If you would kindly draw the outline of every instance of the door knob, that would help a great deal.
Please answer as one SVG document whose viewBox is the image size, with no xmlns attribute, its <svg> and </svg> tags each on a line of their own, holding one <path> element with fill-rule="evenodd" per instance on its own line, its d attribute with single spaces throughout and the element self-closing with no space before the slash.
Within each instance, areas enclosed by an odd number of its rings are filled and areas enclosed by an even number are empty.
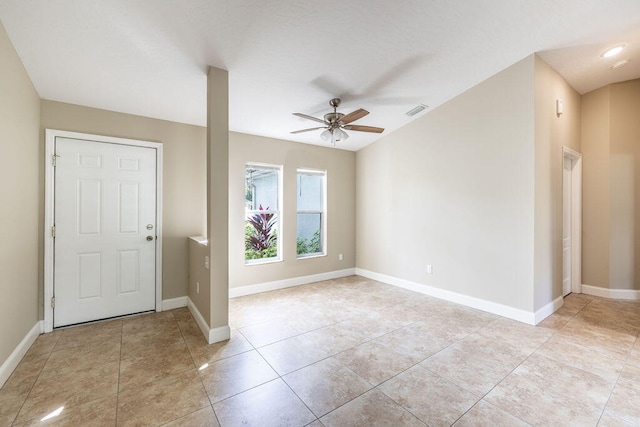
<svg viewBox="0 0 640 427">
<path fill-rule="evenodd" d="M 154 237 L 153 239 L 153 236 L 150 235 L 146 237 L 146 240 L 149 241 L 153 241 Z"/>
</svg>

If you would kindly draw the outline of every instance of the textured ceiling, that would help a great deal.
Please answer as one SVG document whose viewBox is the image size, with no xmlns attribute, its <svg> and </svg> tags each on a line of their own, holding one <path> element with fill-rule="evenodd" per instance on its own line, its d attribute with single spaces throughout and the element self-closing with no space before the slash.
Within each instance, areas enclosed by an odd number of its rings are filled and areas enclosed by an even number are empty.
<svg viewBox="0 0 640 427">
<path fill-rule="evenodd" d="M 230 90 L 230 130 L 321 145 L 318 131 L 293 136 L 289 131 L 312 127 L 316 123 L 292 116 L 293 111 L 320 117 L 329 110 L 328 99 L 342 97 L 341 113 L 364 107 L 372 113 L 355 124 L 385 127 L 384 135 L 410 122 L 404 113 L 422 102 L 432 109 L 536 51 L 582 94 L 613 82 L 640 77 L 640 0 L 562 0 L 408 1 L 368 0 L 355 1 L 191 0 L 0 0 L 0 18 L 41 98 L 192 124 L 206 126 L 206 72 L 209 65 L 229 70 Z M 381 135 L 349 132 L 351 137 L 339 147 L 354 151 L 376 140 Z M 599 56 L 606 48 L 621 42 L 628 46 L 618 58 L 604 59 Z M 622 58 L 632 59 L 626 66 L 611 71 L 610 65 Z"/>
</svg>

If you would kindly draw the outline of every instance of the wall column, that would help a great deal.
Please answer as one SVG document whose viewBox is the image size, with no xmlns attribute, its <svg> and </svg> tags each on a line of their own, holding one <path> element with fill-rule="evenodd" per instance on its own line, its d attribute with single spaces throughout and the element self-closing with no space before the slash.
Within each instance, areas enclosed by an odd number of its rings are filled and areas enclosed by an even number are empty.
<svg viewBox="0 0 640 427">
<path fill-rule="evenodd" d="M 207 104 L 207 231 L 210 266 L 209 272 L 210 284 L 210 317 L 209 321 L 210 329 L 208 343 L 212 343 L 226 340 L 230 338 L 230 330 L 228 323 L 229 267 L 229 244 L 228 234 L 229 214 L 229 140 L 228 117 L 228 71 L 209 66 L 208 77 Z"/>
</svg>

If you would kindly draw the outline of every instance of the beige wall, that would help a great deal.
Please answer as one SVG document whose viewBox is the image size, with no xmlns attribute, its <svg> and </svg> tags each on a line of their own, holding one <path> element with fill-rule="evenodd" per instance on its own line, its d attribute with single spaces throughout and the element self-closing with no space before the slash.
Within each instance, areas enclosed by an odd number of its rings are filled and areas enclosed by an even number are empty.
<svg viewBox="0 0 640 427">
<path fill-rule="evenodd" d="M 581 97 L 560 75 L 541 59 L 535 55 L 535 219 L 534 278 L 535 300 L 534 311 L 538 310 L 548 303 L 562 295 L 562 272 L 563 255 L 562 251 L 563 215 L 563 145 L 579 153 L 580 149 Z M 558 117 L 556 113 L 556 99 L 562 99 L 564 106 L 564 113 Z"/>
<path fill-rule="evenodd" d="M 160 142 L 163 144 L 163 287 L 163 299 L 170 299 L 187 295 L 188 260 L 187 237 L 201 235 L 205 233 L 206 211 L 206 129 L 201 127 L 119 113 L 63 103 L 42 100 L 40 140 L 44 141 L 44 128 L 46 128 Z M 40 197 L 43 197 L 44 179 L 40 179 Z M 40 144 L 42 151 L 45 144 Z"/>
<path fill-rule="evenodd" d="M 609 249 L 610 221 L 609 202 L 610 194 L 609 177 L 610 173 L 609 154 L 610 102 L 609 104 L 610 86 L 582 95 L 582 134 L 581 147 L 583 158 L 583 218 L 582 253 L 582 283 L 588 285 L 602 287 L 609 287 Z"/>
<path fill-rule="evenodd" d="M 233 288 L 340 270 L 355 267 L 355 153 L 348 151 L 230 132 L 229 173 L 229 287 Z M 284 258 L 282 262 L 257 265 L 244 265 L 244 180 L 245 166 L 246 162 L 257 162 L 284 166 L 283 171 L 283 202 L 282 213 Z M 327 219 L 328 223 L 327 256 L 307 259 L 296 259 L 296 190 L 297 186 L 296 173 L 297 168 L 309 168 L 327 170 L 328 202 Z M 338 261 L 338 253 L 343 253 L 344 261 Z"/>
<path fill-rule="evenodd" d="M 40 150 L 42 143 L 39 136 L 40 99 L 3 28 L 0 23 L 0 137 L 3 160 L 0 170 L 0 198 L 2 205 L 0 209 L 0 292 L 0 363 L 1 366 L 27 334 L 38 323 L 38 272 L 41 264 L 37 258 L 40 239 L 39 213 L 42 209 L 43 201 L 39 196 L 39 183 L 43 168 L 42 156 Z"/>
<path fill-rule="evenodd" d="M 230 338 L 228 309 L 229 289 L 229 193 L 229 78 L 228 71 L 219 68 L 209 67 L 207 78 L 207 222 L 207 233 L 210 264 L 209 273 L 210 311 L 207 321 L 211 329 L 216 329 L 215 337 L 209 336 L 208 340 L 209 344 Z"/>
<path fill-rule="evenodd" d="M 582 119 L 584 172 L 583 232 L 583 283 L 592 286 L 623 290 L 640 290 L 640 120 L 640 79 L 610 85 L 583 96 L 583 115 Z"/>
<path fill-rule="evenodd" d="M 211 302 L 210 297 L 211 293 L 210 282 L 210 273 L 205 266 L 205 257 L 209 256 L 209 249 L 207 245 L 199 240 L 189 238 L 188 243 L 189 269 L 189 281 L 188 296 L 204 319 L 210 325 Z M 194 237 L 201 237 L 206 240 L 205 236 L 191 236 Z"/>
<path fill-rule="evenodd" d="M 610 227 L 610 287 L 617 289 L 631 289 L 640 290 L 640 79 L 611 85 L 610 98 L 611 102 L 610 111 Z"/>
<path fill-rule="evenodd" d="M 530 312 L 533 308 L 534 226 L 534 59 L 532 55 L 357 153 L 357 266 L 367 270 L 447 290 Z M 433 264 L 433 275 L 427 274 L 426 264 Z"/>
</svg>

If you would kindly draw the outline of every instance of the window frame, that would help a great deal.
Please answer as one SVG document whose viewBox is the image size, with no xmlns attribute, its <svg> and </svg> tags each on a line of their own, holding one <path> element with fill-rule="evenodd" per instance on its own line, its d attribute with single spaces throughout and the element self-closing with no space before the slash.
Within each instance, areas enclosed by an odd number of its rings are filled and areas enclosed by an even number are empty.
<svg viewBox="0 0 640 427">
<path fill-rule="evenodd" d="M 244 186 L 245 196 L 243 199 L 245 202 L 243 223 L 246 227 L 247 218 L 251 215 L 257 213 L 274 213 L 277 218 L 276 228 L 277 232 L 277 243 L 276 247 L 277 255 L 276 257 L 254 259 L 246 259 L 246 251 L 244 257 L 244 266 L 260 265 L 281 262 L 284 260 L 283 247 L 283 216 L 282 212 L 283 200 L 283 165 L 279 165 L 257 162 L 245 162 L 245 182 Z M 277 209 L 273 209 L 270 205 L 268 210 L 257 210 L 255 205 L 253 210 L 248 210 L 246 206 L 246 193 L 247 187 L 246 178 L 247 168 L 276 171 L 277 173 L 277 183 L 278 187 L 277 192 Z M 246 239 L 245 233 L 242 238 Z M 253 195 L 254 201 L 255 204 L 255 195 Z M 243 245 L 245 248 L 246 240 Z"/>
<path fill-rule="evenodd" d="M 320 237 L 321 247 L 322 251 L 318 252 L 303 254 L 297 254 L 297 249 L 296 251 L 296 259 L 309 259 L 327 256 L 328 251 L 327 226 L 328 223 L 327 216 L 328 207 L 327 200 L 328 175 L 327 170 L 310 168 L 296 168 L 296 192 L 299 192 L 299 179 L 300 175 L 322 176 L 322 211 L 310 211 L 306 210 L 302 211 L 298 210 L 297 194 L 296 197 L 296 248 L 297 248 L 297 225 L 298 215 L 301 213 L 319 213 L 321 218 L 321 233 Z"/>
</svg>

